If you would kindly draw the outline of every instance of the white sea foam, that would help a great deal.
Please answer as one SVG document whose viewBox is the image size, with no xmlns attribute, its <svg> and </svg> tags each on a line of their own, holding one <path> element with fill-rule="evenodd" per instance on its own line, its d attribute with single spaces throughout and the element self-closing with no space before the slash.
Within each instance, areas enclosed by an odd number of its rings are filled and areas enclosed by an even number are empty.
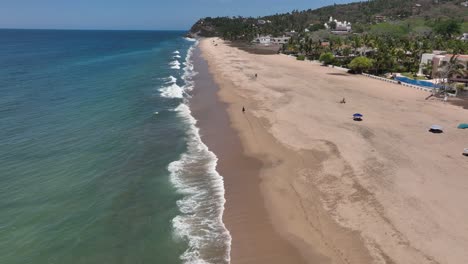
<svg viewBox="0 0 468 264">
<path fill-rule="evenodd" d="M 181 53 L 177 50 L 172 53 L 176 54 L 180 54 Z"/>
<path fill-rule="evenodd" d="M 194 70 L 194 66 L 191 60 L 191 59 L 193 55 L 194 48 L 198 42 L 194 45 L 195 46 L 190 47 L 187 53 L 187 56 L 184 63 L 183 62 L 184 68 L 184 72 L 182 76 L 182 80 L 183 79 L 185 83 L 184 88 L 185 91 L 189 92 L 194 89 L 193 88 L 194 86 L 193 77 L 197 75 L 198 73 Z"/>
<path fill-rule="evenodd" d="M 184 263 L 191 264 L 230 263 L 230 257 L 231 237 L 222 220 L 224 210 L 225 198 L 224 183 L 223 178 L 216 170 L 218 160 L 215 154 L 202 142 L 196 120 L 192 115 L 186 99 L 174 110 L 187 127 L 186 133 L 187 151 L 181 155 L 180 159 L 169 164 L 168 168 L 172 183 L 184 197 L 177 202 L 181 214 L 172 220 L 175 238 L 184 240 L 188 242 L 189 247 L 181 257 Z M 188 97 L 186 92 L 193 89 L 193 78 L 195 74 L 191 60 L 193 52 L 193 46 L 188 51 L 184 66 L 184 72 L 182 78 L 185 84 L 179 91 L 186 91 L 176 95 Z M 216 251 L 220 254 L 212 254 Z"/>
<path fill-rule="evenodd" d="M 181 58 L 181 56 L 179 55 L 174 55 L 176 56 L 172 56 L 177 59 Z"/>
<path fill-rule="evenodd" d="M 197 40 L 193 38 L 185 37 L 185 40 L 193 42 L 196 42 Z"/>
<path fill-rule="evenodd" d="M 199 134 L 199 130 L 196 126 L 196 121 L 193 117 L 189 108 L 186 104 L 182 103 L 175 109 L 180 117 L 188 124 L 187 139 L 187 152 L 181 155 L 180 159 L 171 163 L 168 168 L 171 174 L 171 181 L 174 185 L 185 197 L 177 202 L 179 209 L 183 213 L 173 219 L 173 225 L 176 235 L 180 238 L 187 239 L 189 244 L 189 248 L 181 257 L 185 263 L 229 263 L 230 258 L 229 253 L 231 241 L 231 237 L 222 220 L 225 202 L 224 193 L 224 183 L 223 179 L 216 170 L 217 158 L 202 141 Z M 219 260 L 212 256 L 208 259 L 204 259 L 203 249 L 208 249 L 213 250 L 214 246 L 225 253 Z"/>
<path fill-rule="evenodd" d="M 181 63 L 178 61 L 176 60 L 169 63 L 169 64 L 171 67 L 171 69 L 181 69 Z"/>
<path fill-rule="evenodd" d="M 184 94 L 184 92 L 183 88 L 179 86 L 175 83 L 173 83 L 168 86 L 164 87 L 158 90 L 161 92 L 161 96 L 163 97 L 170 98 L 183 98 Z"/>
<path fill-rule="evenodd" d="M 177 78 L 171 75 L 172 76 L 170 76 L 166 78 L 165 77 L 166 83 L 167 84 L 172 84 L 177 82 Z"/>
</svg>

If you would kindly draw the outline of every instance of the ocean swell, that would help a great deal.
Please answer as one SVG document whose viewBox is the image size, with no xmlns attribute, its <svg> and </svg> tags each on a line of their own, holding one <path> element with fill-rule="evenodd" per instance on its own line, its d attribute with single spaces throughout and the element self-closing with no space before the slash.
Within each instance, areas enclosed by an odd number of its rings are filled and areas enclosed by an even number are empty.
<svg viewBox="0 0 468 264">
<path fill-rule="evenodd" d="M 188 243 L 188 249 L 181 255 L 181 260 L 186 264 L 225 263 L 230 263 L 230 255 L 231 237 L 222 220 L 225 201 L 224 194 L 225 194 L 223 177 L 216 170 L 218 160 L 215 154 L 202 142 L 196 120 L 192 115 L 188 103 L 188 92 L 192 90 L 194 85 L 193 78 L 196 74 L 192 61 L 193 48 L 198 44 L 196 42 L 188 51 L 183 70 L 182 78 L 185 83 L 182 87 L 178 86 L 175 78 L 170 78 L 169 86 L 162 89 L 181 91 L 181 93 L 174 93 L 172 97 L 183 98 L 182 102 L 175 110 L 186 127 L 186 137 L 187 151 L 181 155 L 180 159 L 169 164 L 168 168 L 172 183 L 183 196 L 177 203 L 180 213 L 172 222 L 175 235 L 177 239 L 182 239 Z"/>
</svg>

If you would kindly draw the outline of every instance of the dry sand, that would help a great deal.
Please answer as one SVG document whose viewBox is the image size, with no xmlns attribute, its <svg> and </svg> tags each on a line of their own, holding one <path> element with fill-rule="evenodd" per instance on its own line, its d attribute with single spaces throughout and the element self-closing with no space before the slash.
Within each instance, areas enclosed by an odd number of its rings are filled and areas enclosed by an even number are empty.
<svg viewBox="0 0 468 264">
<path fill-rule="evenodd" d="M 228 46 L 220 39 L 206 39 L 201 41 L 200 48 L 220 89 L 219 98 L 226 103 L 231 124 L 238 133 L 244 153 L 252 159 L 261 161 L 262 167 L 258 176 L 249 183 L 258 185 L 267 215 L 277 233 L 297 250 L 307 263 L 468 263 L 468 158 L 461 155 L 463 148 L 468 147 L 468 131 L 457 129 L 458 123 L 468 122 L 468 111 L 456 106 L 433 100 L 425 101 L 427 93 L 409 88 L 343 72 L 308 62 L 301 62 L 282 55 L 256 55 Z M 233 234 L 232 263 L 275 263 L 262 260 L 269 251 L 249 252 L 249 239 L 241 231 L 229 206 L 236 207 L 229 202 L 230 193 L 241 191 L 227 184 L 226 188 L 227 206 L 225 221 Z M 255 236 L 256 243 L 276 244 L 264 231 Z M 428 127 L 433 124 L 440 124 L 446 129 L 444 134 L 428 134 Z M 293 248 L 277 263 L 297 263 Z M 354 122 L 351 117 L 356 111 L 364 114 L 363 122 Z M 240 111 L 243 105 L 247 110 L 245 114 Z M 344 97 L 348 103 L 338 103 Z M 269 253 L 278 252 L 273 246 Z"/>
</svg>

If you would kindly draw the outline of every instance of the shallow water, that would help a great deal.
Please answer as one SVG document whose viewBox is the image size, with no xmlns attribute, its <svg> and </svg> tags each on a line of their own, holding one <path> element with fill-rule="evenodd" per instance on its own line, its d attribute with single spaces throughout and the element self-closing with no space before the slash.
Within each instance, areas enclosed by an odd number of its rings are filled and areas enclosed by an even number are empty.
<svg viewBox="0 0 468 264">
<path fill-rule="evenodd" d="M 224 201 L 222 179 L 214 169 L 216 158 L 201 141 L 186 101 L 193 86 L 191 79 L 195 71 L 190 63 L 189 49 L 195 42 L 182 38 L 183 32 L 157 31 L 71 31 L 37 30 L 0 30 L 0 161 L 0 263 L 144 263 L 223 262 L 227 257 L 229 236 L 220 219 Z M 203 230 L 201 235 L 192 230 Z"/>
</svg>

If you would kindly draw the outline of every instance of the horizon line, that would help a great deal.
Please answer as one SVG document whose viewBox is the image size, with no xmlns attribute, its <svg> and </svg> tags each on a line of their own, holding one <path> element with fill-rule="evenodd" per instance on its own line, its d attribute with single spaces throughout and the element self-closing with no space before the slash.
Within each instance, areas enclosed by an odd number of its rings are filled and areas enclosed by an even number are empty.
<svg viewBox="0 0 468 264">
<path fill-rule="evenodd" d="M 47 30 L 68 31 L 189 31 L 189 29 L 90 29 L 70 28 L 20 28 L 6 28 L 0 27 L 0 30 Z"/>
</svg>

